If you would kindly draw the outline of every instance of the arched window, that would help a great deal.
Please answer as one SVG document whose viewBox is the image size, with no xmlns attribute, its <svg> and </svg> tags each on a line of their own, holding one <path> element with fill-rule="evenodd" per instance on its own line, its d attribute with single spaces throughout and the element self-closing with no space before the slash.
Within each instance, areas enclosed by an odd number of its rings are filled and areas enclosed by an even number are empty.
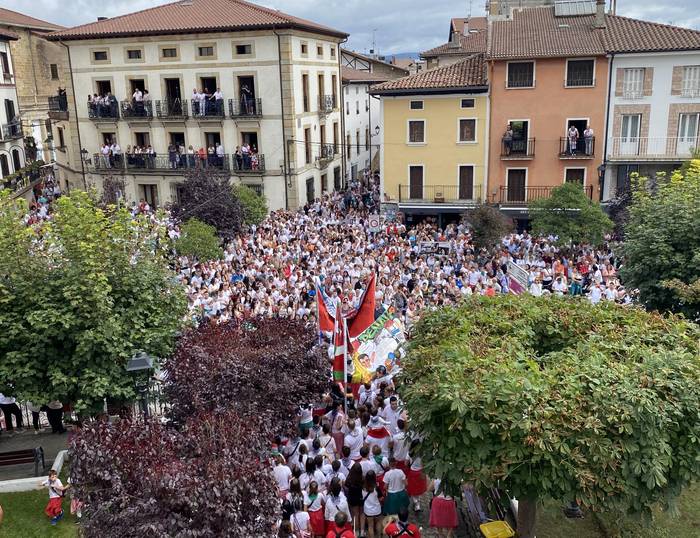
<svg viewBox="0 0 700 538">
<path fill-rule="evenodd" d="M 18 171 L 22 168 L 21 159 L 20 153 L 18 149 L 13 149 L 12 152 L 12 157 L 13 161 L 14 171 Z"/>
<path fill-rule="evenodd" d="M 7 177 L 10 173 L 9 168 L 8 158 L 6 154 L 0 154 L 0 171 L 3 177 Z"/>
</svg>

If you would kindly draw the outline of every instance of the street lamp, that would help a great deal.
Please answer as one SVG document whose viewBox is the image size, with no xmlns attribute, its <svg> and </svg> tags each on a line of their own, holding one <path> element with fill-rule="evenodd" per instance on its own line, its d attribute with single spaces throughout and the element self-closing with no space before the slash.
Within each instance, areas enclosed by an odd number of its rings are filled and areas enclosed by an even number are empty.
<svg viewBox="0 0 700 538">
<path fill-rule="evenodd" d="M 147 376 L 145 382 L 139 378 L 138 372 L 141 372 L 153 370 L 154 358 L 143 351 L 138 351 L 131 357 L 126 366 L 126 372 L 137 372 L 134 376 L 134 384 L 136 393 L 140 396 L 141 408 L 144 415 L 147 419 L 149 417 L 148 402 L 148 394 L 150 387 L 150 375 Z"/>
</svg>

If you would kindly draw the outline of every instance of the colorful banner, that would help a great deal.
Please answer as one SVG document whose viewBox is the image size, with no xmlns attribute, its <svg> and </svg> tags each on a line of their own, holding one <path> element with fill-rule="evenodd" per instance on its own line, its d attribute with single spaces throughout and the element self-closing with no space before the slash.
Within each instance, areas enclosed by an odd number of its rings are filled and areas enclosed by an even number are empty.
<svg viewBox="0 0 700 538">
<path fill-rule="evenodd" d="M 405 341 L 405 327 L 403 323 L 395 314 L 394 310 L 390 307 L 376 321 L 355 339 L 350 340 L 350 352 L 352 356 L 354 370 L 352 379 L 354 383 L 362 383 L 369 380 L 379 365 L 384 365 L 389 373 L 397 373 L 400 368 L 400 349 Z"/>
</svg>

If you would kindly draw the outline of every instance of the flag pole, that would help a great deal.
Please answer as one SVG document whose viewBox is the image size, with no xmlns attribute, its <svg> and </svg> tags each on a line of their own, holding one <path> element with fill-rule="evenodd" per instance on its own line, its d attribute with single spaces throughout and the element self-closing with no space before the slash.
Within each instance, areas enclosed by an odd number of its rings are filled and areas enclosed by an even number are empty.
<svg viewBox="0 0 700 538">
<path fill-rule="evenodd" d="M 318 340 L 319 346 L 323 341 L 323 335 L 320 322 L 320 308 L 319 304 L 320 296 L 320 291 L 319 287 L 317 283 L 315 283 L 316 299 L 316 312 L 317 316 L 318 336 Z"/>
<path fill-rule="evenodd" d="M 347 324 L 347 320 L 343 316 L 344 342 L 344 349 L 343 372 L 343 383 L 344 399 L 343 397 L 344 405 L 344 412 L 347 417 L 347 390 L 348 386 L 347 379 L 347 368 L 348 350 L 349 342 Z"/>
</svg>

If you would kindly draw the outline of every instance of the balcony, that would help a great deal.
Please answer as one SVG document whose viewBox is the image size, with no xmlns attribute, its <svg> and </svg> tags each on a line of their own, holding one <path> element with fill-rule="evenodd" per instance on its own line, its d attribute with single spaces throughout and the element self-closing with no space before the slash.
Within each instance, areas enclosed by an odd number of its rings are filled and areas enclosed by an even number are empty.
<svg viewBox="0 0 700 538">
<path fill-rule="evenodd" d="M 686 98 L 700 98 L 700 87 L 693 87 L 689 86 L 681 89 L 681 97 Z"/>
<path fill-rule="evenodd" d="M 188 101 L 177 98 L 175 99 L 155 100 L 155 110 L 158 118 L 163 121 L 184 121 L 188 116 Z"/>
<path fill-rule="evenodd" d="M 262 174 L 266 171 L 264 154 L 255 154 L 251 155 L 239 154 L 234 154 L 232 160 L 233 167 L 232 172 L 236 175 L 251 175 Z"/>
<path fill-rule="evenodd" d="M 225 111 L 223 99 L 221 100 L 207 100 L 203 101 L 191 101 L 191 111 L 193 119 L 219 121 L 223 120 L 225 116 Z"/>
<path fill-rule="evenodd" d="M 2 125 L 2 136 L 3 140 L 11 140 L 16 139 L 23 138 L 23 131 L 22 126 L 20 122 L 13 122 L 6 124 Z"/>
<path fill-rule="evenodd" d="M 315 160 L 323 169 L 334 159 L 335 155 L 335 146 L 332 144 L 322 144 L 320 147 L 320 151 Z"/>
<path fill-rule="evenodd" d="M 122 118 L 128 121 L 150 121 L 153 117 L 153 105 L 152 101 L 145 101 L 123 100 L 120 105 Z"/>
<path fill-rule="evenodd" d="M 226 171 L 230 171 L 230 160 L 229 155 L 220 156 L 208 155 L 203 159 L 196 155 L 178 155 L 173 158 L 166 152 L 162 154 L 158 153 L 152 154 L 125 154 L 118 157 L 105 157 L 99 153 L 93 154 L 93 167 L 96 172 L 107 173 L 113 172 L 118 173 L 141 174 L 173 174 L 182 175 L 188 170 L 192 169 L 213 168 Z"/>
<path fill-rule="evenodd" d="M 530 160 L 534 158 L 535 152 L 535 138 L 521 139 L 515 138 L 511 140 L 502 139 L 501 150 L 501 160 Z"/>
<path fill-rule="evenodd" d="M 691 158 L 700 147 L 700 137 L 674 137 L 670 138 L 660 137 L 615 137 L 610 140 L 609 159 L 615 161 L 624 161 L 629 160 L 638 161 L 642 160 L 655 161 L 680 161 Z"/>
<path fill-rule="evenodd" d="M 336 107 L 336 99 L 334 95 L 319 95 L 319 114 L 328 114 L 332 112 Z"/>
<path fill-rule="evenodd" d="M 113 122 L 119 119 L 119 103 L 115 100 L 106 104 L 99 103 L 99 104 L 88 103 L 88 117 L 94 121 L 106 121 Z"/>
<path fill-rule="evenodd" d="M 258 118 L 263 115 L 262 108 L 262 100 L 259 98 L 255 98 L 246 100 L 242 99 L 238 100 L 228 99 L 229 113 L 232 119 Z"/>
<path fill-rule="evenodd" d="M 481 199 L 481 185 L 476 185 L 470 186 L 466 185 L 462 186 L 454 185 L 399 185 L 399 203 L 406 203 L 432 205 L 440 204 L 468 206 L 476 205 Z"/>
<path fill-rule="evenodd" d="M 590 159 L 594 157 L 595 151 L 595 136 L 588 139 L 580 138 L 574 143 L 570 144 L 568 137 L 560 137 L 559 158 L 562 159 Z"/>
<path fill-rule="evenodd" d="M 50 112 L 68 112 L 68 106 L 67 97 L 64 93 L 63 95 L 59 95 L 48 97 L 48 107 Z"/>
<path fill-rule="evenodd" d="M 523 186 L 512 188 L 505 186 L 501 186 L 499 194 L 499 203 L 503 206 L 522 205 L 526 205 L 537 200 L 545 199 L 550 197 L 553 189 L 557 186 Z M 593 192 L 593 185 L 582 186 L 588 198 L 592 200 Z"/>
</svg>

